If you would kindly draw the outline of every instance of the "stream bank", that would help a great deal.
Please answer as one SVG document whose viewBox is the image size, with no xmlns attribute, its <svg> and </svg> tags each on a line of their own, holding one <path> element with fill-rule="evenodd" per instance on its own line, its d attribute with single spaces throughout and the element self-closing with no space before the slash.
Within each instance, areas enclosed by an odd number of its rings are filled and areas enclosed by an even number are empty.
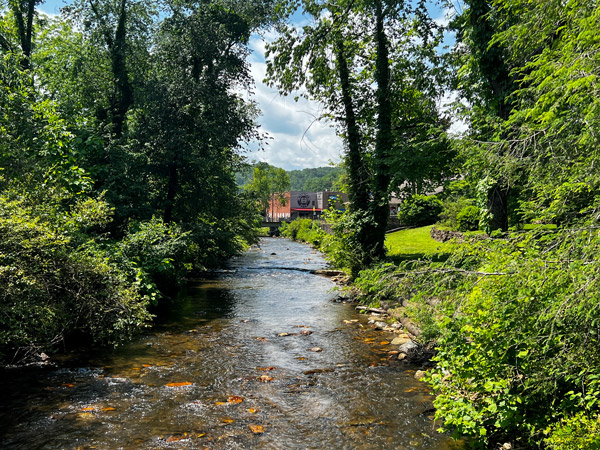
<svg viewBox="0 0 600 450">
<path fill-rule="evenodd" d="M 302 244 L 276 239 L 264 239 L 259 247 L 232 261 L 227 272 L 192 284 L 187 294 L 142 337 L 115 350 L 67 356 L 40 367 L 30 367 L 0 371 L 5 394 L 0 401 L 0 447 L 18 449 L 101 448 L 320 449 L 458 449 L 461 445 L 435 431 L 439 425 L 432 421 L 431 398 L 425 385 L 414 379 L 417 368 L 391 357 L 391 343 L 398 333 L 371 328 L 368 317 L 357 313 L 352 305 L 330 301 L 336 297 L 332 280 L 309 272 L 327 268 L 319 253 Z"/>
</svg>

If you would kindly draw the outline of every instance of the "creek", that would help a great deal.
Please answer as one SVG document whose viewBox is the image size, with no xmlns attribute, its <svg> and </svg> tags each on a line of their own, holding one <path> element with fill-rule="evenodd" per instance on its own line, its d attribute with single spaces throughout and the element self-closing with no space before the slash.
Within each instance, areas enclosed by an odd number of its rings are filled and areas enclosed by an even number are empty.
<svg viewBox="0 0 600 450">
<path fill-rule="evenodd" d="M 188 289 L 148 331 L 133 342 L 113 350 L 76 353 L 52 358 L 50 365 L 5 369 L 0 372 L 0 448 L 23 449 L 152 449 L 156 448 L 217 449 L 458 449 L 461 445 L 435 431 L 439 426 L 432 419 L 431 399 L 425 384 L 414 379 L 415 368 L 388 355 L 393 334 L 374 330 L 350 305 L 333 302 L 335 285 L 327 278 L 308 271 L 327 267 L 322 257 L 307 246 L 281 239 L 263 239 L 259 247 L 230 262 L 229 270 L 213 278 L 191 283 Z"/>
</svg>

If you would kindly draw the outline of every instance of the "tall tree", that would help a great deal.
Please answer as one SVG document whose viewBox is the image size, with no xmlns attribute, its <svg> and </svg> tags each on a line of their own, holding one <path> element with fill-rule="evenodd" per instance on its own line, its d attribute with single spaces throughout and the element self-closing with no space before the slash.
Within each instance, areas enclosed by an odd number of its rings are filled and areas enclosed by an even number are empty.
<svg viewBox="0 0 600 450">
<path fill-rule="evenodd" d="M 327 116 L 335 120 L 345 141 L 347 165 L 349 176 L 349 195 L 351 203 L 356 210 L 366 210 L 369 202 L 369 172 L 365 158 L 364 132 L 360 126 L 362 112 L 358 106 L 361 94 L 360 81 L 353 70 L 357 64 L 358 41 L 355 36 L 358 30 L 353 28 L 350 18 L 357 16 L 353 10 L 353 2 L 341 1 L 329 1 L 321 2 L 305 1 L 302 5 L 305 12 L 313 18 L 313 24 L 303 27 L 301 34 L 294 26 L 279 26 L 280 38 L 267 47 L 267 56 L 274 56 L 268 61 L 267 81 L 278 86 L 282 94 L 287 94 L 300 89 L 306 89 L 305 95 L 324 103 L 328 110 Z"/>
<path fill-rule="evenodd" d="M 36 6 L 44 0 L 9 0 L 8 3 L 12 13 L 17 29 L 20 48 L 22 55 L 21 64 L 24 70 L 30 69 L 31 66 L 32 42 L 34 31 L 34 19 L 36 15 Z M 1 39 L 2 42 L 8 42 L 4 39 Z"/>
<path fill-rule="evenodd" d="M 372 248 L 375 257 L 383 257 L 385 253 L 385 232 L 389 216 L 389 195 L 390 181 L 389 156 L 393 147 L 392 122 L 392 95 L 389 55 L 389 43 L 384 27 L 386 16 L 382 0 L 374 0 L 375 20 L 374 40 L 376 44 L 375 81 L 377 85 L 376 94 L 377 106 L 376 135 L 374 153 L 374 176 L 372 192 L 373 197 L 372 208 L 376 226 L 373 229 L 371 234 L 373 241 Z"/>
<path fill-rule="evenodd" d="M 300 32 L 293 27 L 282 27 L 280 38 L 268 48 L 273 57 L 268 66 L 268 79 L 285 93 L 305 87 L 307 95 L 324 103 L 328 110 L 328 117 L 336 119 L 346 145 L 346 166 L 348 170 L 349 193 L 352 208 L 362 214 L 358 240 L 363 247 L 364 265 L 384 255 L 385 230 L 389 214 L 388 198 L 390 193 L 392 176 L 390 164 L 399 159 L 398 154 L 406 145 L 404 141 L 406 118 L 401 118 L 408 110 L 394 111 L 393 106 L 399 104 L 399 99 L 418 91 L 428 97 L 434 90 L 424 90 L 424 79 L 431 78 L 432 68 L 438 63 L 431 58 L 432 50 L 438 43 L 433 22 L 427 17 L 423 1 L 414 6 L 398 1 L 305 1 L 302 7 L 314 20 Z M 391 73 L 393 68 L 402 73 L 412 60 L 422 60 L 421 76 L 416 70 L 404 78 L 404 86 L 395 88 L 394 81 L 401 79 Z M 416 35 L 421 39 L 419 47 L 413 44 Z M 434 102 L 422 102 L 431 106 Z"/>
<path fill-rule="evenodd" d="M 600 119 L 598 96 L 599 39 L 594 31 L 600 16 L 600 7 L 594 2 L 545 0 L 529 3 L 519 0 L 495 1 L 494 6 L 505 17 L 514 17 L 508 27 L 497 32 L 495 38 L 504 48 L 520 87 L 513 95 L 513 110 L 507 125 L 507 138 L 504 143 L 512 165 L 520 167 L 524 175 L 524 191 L 519 204 L 527 219 L 554 223 L 567 226 L 584 221 L 597 221 L 600 180 L 597 176 L 599 128 Z"/>
<path fill-rule="evenodd" d="M 352 207 L 359 211 L 366 211 L 369 203 L 369 192 L 368 173 L 362 148 L 362 138 L 357 119 L 355 110 L 353 89 L 349 72 L 346 47 L 343 39 L 340 35 L 335 41 L 336 68 L 341 90 L 341 97 L 344 107 L 345 137 L 346 135 L 347 154 L 346 156 L 349 175 L 349 197 Z"/>
<path fill-rule="evenodd" d="M 152 9 L 152 2 L 143 8 L 127 0 L 79 0 L 65 9 L 83 28 L 85 32 L 90 33 L 90 37 L 106 50 L 107 57 L 110 62 L 110 76 L 111 84 L 110 89 L 107 93 L 107 105 L 103 108 L 97 110 L 98 118 L 107 124 L 110 135 L 118 140 L 123 135 L 127 114 L 134 102 L 134 91 L 131 81 L 130 73 L 132 64 L 127 61 L 131 53 L 128 47 L 135 38 L 144 34 L 149 24 L 148 16 Z"/>
<path fill-rule="evenodd" d="M 145 142 L 149 143 L 151 150 L 150 168 L 157 187 L 155 202 L 162 211 L 165 222 L 192 222 L 201 216 L 218 217 L 233 213 L 237 190 L 233 176 L 240 159 L 237 152 L 242 141 L 248 141 L 258 137 L 255 124 L 256 110 L 254 104 L 243 99 L 242 90 L 250 88 L 251 78 L 245 60 L 248 54 L 247 44 L 252 31 L 257 25 L 253 23 L 255 17 L 248 18 L 229 8 L 226 2 L 191 2 L 185 6 L 175 1 L 171 5 L 173 15 L 162 22 L 155 45 L 152 73 L 144 95 L 147 103 L 141 117 L 144 126 L 139 129 Z"/>
<path fill-rule="evenodd" d="M 491 146 L 485 146 L 483 151 L 492 154 L 501 159 L 505 150 L 502 144 L 503 135 L 500 129 L 509 117 L 512 107 L 511 93 L 515 90 L 515 85 L 507 59 L 506 49 L 494 36 L 507 26 L 508 17 L 501 15 L 499 9 L 494 6 L 491 0 L 465 0 L 468 7 L 458 19 L 460 23 L 458 37 L 468 50 L 464 55 L 462 68 L 459 72 L 461 91 L 470 102 L 475 105 L 474 112 L 471 116 L 471 130 L 475 139 L 479 141 L 498 143 Z M 489 165 L 479 176 L 486 180 L 481 186 L 486 197 L 487 210 L 486 215 L 487 229 L 492 230 L 500 229 L 506 231 L 508 227 L 508 214 L 510 183 L 505 174 Z"/>
<path fill-rule="evenodd" d="M 286 205 L 286 199 L 285 192 L 290 190 L 290 175 L 283 169 L 274 167 L 264 162 L 260 162 L 254 166 L 251 181 L 243 187 L 257 203 L 261 214 L 265 214 L 268 210 L 269 206 L 273 207 L 272 199 L 276 199 L 282 206 Z M 273 216 L 272 210 L 269 214 Z"/>
</svg>

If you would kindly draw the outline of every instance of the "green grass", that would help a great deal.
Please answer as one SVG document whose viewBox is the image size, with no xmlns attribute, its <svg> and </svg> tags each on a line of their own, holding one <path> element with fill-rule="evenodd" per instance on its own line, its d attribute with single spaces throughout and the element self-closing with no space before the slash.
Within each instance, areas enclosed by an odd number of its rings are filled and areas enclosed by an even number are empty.
<svg viewBox="0 0 600 450">
<path fill-rule="evenodd" d="M 553 224 L 526 224 L 523 226 L 523 230 L 531 230 L 538 229 L 553 230 L 557 229 L 557 225 Z"/>
<path fill-rule="evenodd" d="M 397 231 L 386 235 L 386 247 L 388 250 L 388 256 L 392 261 L 397 262 L 409 260 L 421 259 L 428 254 L 436 254 L 442 251 L 445 245 L 431 238 L 430 231 L 433 226 L 427 226 L 425 227 L 415 228 Z M 444 260 L 446 255 L 440 254 L 433 260 Z"/>
</svg>

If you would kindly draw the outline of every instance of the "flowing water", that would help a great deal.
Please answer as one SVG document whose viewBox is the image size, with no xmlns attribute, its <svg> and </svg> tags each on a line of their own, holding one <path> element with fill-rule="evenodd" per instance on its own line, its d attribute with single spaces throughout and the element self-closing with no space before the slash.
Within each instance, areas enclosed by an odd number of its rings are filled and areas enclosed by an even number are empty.
<svg viewBox="0 0 600 450">
<path fill-rule="evenodd" d="M 152 449 L 157 448 L 228 449 L 459 449 L 447 436 L 437 434 L 431 416 L 431 398 L 424 384 L 414 380 L 414 367 L 387 357 L 393 334 L 374 330 L 350 305 L 332 302 L 334 284 L 327 278 L 309 273 L 310 269 L 325 268 L 324 260 L 307 246 L 279 239 L 264 239 L 260 247 L 231 262 L 231 271 L 211 280 L 197 282 L 148 334 L 114 351 L 57 358 L 48 366 L 4 370 L 0 375 L 2 394 L 0 401 L 0 448 L 32 449 Z"/>
</svg>

